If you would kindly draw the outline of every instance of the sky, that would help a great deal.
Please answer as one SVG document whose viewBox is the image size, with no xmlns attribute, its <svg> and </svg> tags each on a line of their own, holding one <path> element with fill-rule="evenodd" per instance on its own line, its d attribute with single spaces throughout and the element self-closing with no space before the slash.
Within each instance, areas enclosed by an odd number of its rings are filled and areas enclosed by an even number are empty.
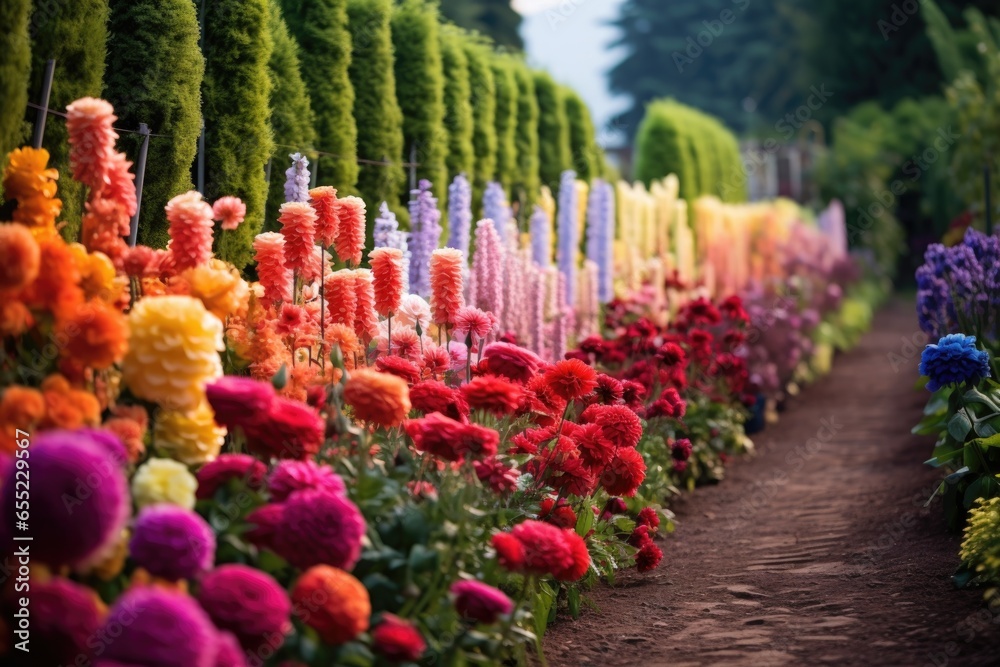
<svg viewBox="0 0 1000 667">
<path fill-rule="evenodd" d="M 605 24 L 617 17 L 619 9 L 624 0 L 513 0 L 513 5 L 524 17 L 522 33 L 530 62 L 551 72 L 557 80 L 576 89 L 590 106 L 599 130 L 617 113 L 628 106 L 628 100 L 613 96 L 608 87 L 607 71 L 623 57 L 620 50 L 609 48 L 617 35 L 617 30 Z"/>
</svg>

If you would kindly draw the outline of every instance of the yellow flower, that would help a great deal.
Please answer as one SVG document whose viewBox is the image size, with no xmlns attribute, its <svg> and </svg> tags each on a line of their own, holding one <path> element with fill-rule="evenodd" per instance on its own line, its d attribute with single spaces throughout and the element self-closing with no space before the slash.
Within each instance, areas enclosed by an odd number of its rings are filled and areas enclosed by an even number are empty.
<svg viewBox="0 0 1000 667">
<path fill-rule="evenodd" d="M 78 243 L 74 243 L 69 246 L 81 276 L 81 285 L 87 299 L 99 298 L 108 303 L 115 303 L 122 290 L 122 284 L 116 281 L 116 270 L 113 263 L 105 254 L 98 251 L 89 253 L 83 245 Z"/>
<path fill-rule="evenodd" d="M 190 509 L 194 508 L 197 480 L 184 465 L 176 461 L 160 458 L 151 458 L 136 471 L 132 481 L 132 495 L 138 509 L 158 503 L 167 503 Z"/>
<path fill-rule="evenodd" d="M 61 201 L 55 197 L 57 189 L 58 170 L 47 168 L 49 153 L 44 149 L 26 147 L 13 150 L 8 157 L 8 163 L 3 175 L 3 185 L 7 199 L 17 200 L 18 205 L 13 214 L 13 221 L 29 226 L 38 241 L 55 236 L 55 220 L 61 211 Z"/>
<path fill-rule="evenodd" d="M 227 430 L 216 425 L 213 412 L 207 401 L 203 401 L 194 411 L 161 410 L 157 417 L 154 430 L 156 449 L 160 452 L 187 465 L 199 465 L 213 460 L 218 456 Z"/>
<path fill-rule="evenodd" d="M 129 530 L 123 529 L 120 536 L 100 558 L 85 568 L 82 574 L 95 576 L 102 581 L 109 582 L 120 574 L 124 566 L 128 552 Z"/>
<path fill-rule="evenodd" d="M 221 320 L 234 315 L 245 315 L 249 298 L 249 287 L 235 268 L 218 259 L 213 259 L 206 265 L 201 265 L 187 270 L 181 274 L 180 280 L 186 284 L 188 294 L 201 300 L 205 307 Z"/>
<path fill-rule="evenodd" d="M 131 335 L 128 351 L 122 365 L 123 380 L 136 396 L 156 403 L 173 410 L 194 410 L 204 399 L 204 384 L 223 375 L 219 351 L 224 350 L 222 322 L 208 311 L 199 299 L 187 296 L 146 297 L 138 302 L 129 315 Z"/>
</svg>

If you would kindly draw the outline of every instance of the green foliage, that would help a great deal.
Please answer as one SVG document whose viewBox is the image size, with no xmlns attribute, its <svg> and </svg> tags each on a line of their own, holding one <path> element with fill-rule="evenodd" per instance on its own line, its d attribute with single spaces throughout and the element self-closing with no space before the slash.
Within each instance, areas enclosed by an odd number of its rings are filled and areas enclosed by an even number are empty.
<svg viewBox="0 0 1000 667">
<path fill-rule="evenodd" d="M 352 49 L 352 41 L 347 18 L 347 0 L 281 0 L 285 19 L 291 32 L 299 42 L 302 73 L 308 87 L 315 116 L 315 129 L 317 136 L 317 149 L 338 156 L 324 158 L 318 182 L 334 186 L 346 193 L 351 192 L 358 180 L 357 149 L 358 133 L 354 115 L 355 92 L 349 74 Z"/>
<path fill-rule="evenodd" d="M 499 45 L 522 51 L 524 46 L 520 34 L 521 14 L 512 8 L 510 0 L 441 0 L 441 13 L 445 18 L 466 29 L 487 35 Z"/>
<path fill-rule="evenodd" d="M 205 119 L 206 163 L 205 197 L 210 201 L 229 195 L 241 197 L 247 208 L 245 221 L 234 231 L 216 233 L 217 255 L 241 269 L 253 260 L 252 242 L 263 226 L 268 187 L 264 169 L 274 150 L 270 124 L 271 79 L 268 68 L 273 46 L 269 24 L 270 12 L 268 0 L 230 0 L 225 3 L 207 3 L 203 23 L 204 28 L 203 47 L 206 63 L 203 91 L 203 111 Z"/>
<path fill-rule="evenodd" d="M 288 162 L 288 155 L 296 150 L 305 151 L 314 148 L 316 137 L 313 114 L 309 94 L 302 76 L 298 45 L 291 35 L 283 18 L 278 0 L 270 0 L 270 25 L 273 48 L 268 68 L 271 84 L 271 124 L 275 145 L 271 158 L 271 177 L 265 217 L 265 230 L 274 231 L 278 229 L 277 217 L 280 206 L 284 201 L 285 170 Z"/>
<path fill-rule="evenodd" d="M 1000 584 L 1000 497 L 979 499 L 970 512 L 961 549 L 964 568 L 981 583 Z"/>
<path fill-rule="evenodd" d="M 78 0 L 64 5 L 46 21 L 39 12 L 32 21 L 36 26 L 32 48 L 32 69 L 30 95 L 32 100 L 40 101 L 47 59 L 57 60 L 48 108 L 62 111 L 73 101 L 86 96 L 97 97 L 101 95 L 107 45 L 108 0 Z M 61 219 L 66 223 L 61 232 L 68 241 L 77 241 L 85 194 L 83 186 L 70 178 L 68 135 L 65 124 L 61 119 L 50 117 L 46 125 L 43 147 L 50 152 L 50 166 L 60 171 L 59 196 L 63 203 Z"/>
<path fill-rule="evenodd" d="M 436 5 L 426 0 L 404 0 L 396 8 L 391 21 L 392 39 L 395 50 L 395 70 L 397 97 L 403 116 L 404 154 L 408 161 L 415 147 L 418 178 L 430 180 L 440 201 L 444 202 L 448 184 L 446 160 L 449 138 L 444 126 L 444 82 L 439 32 L 439 19 Z M 410 197 L 407 190 L 401 193 L 404 202 Z"/>
<path fill-rule="evenodd" d="M 698 193 L 698 182 L 697 169 L 688 140 L 688 135 L 683 126 L 678 104 L 668 101 L 659 101 L 650 104 L 647 108 L 646 115 L 639 129 L 636 142 L 635 177 L 647 185 L 672 173 L 678 177 L 680 186 L 680 197 L 692 202 Z"/>
<path fill-rule="evenodd" d="M 511 59 L 498 54 L 492 61 L 496 90 L 496 103 L 497 165 L 497 179 L 508 193 L 512 192 L 512 188 L 517 179 L 518 161 L 516 140 L 518 109 L 518 88 Z"/>
<path fill-rule="evenodd" d="M 924 0 L 921 6 L 921 14 L 927 25 L 927 35 L 936 53 L 941 70 L 946 80 L 954 81 L 963 67 L 962 58 L 959 48 L 956 32 L 949 23 L 947 18 L 933 0 Z"/>
<path fill-rule="evenodd" d="M 478 213 L 481 208 L 482 197 L 487 183 L 494 179 L 496 173 L 498 142 L 496 132 L 496 85 L 490 61 L 491 56 L 488 45 L 482 40 L 470 35 L 466 40 L 465 48 L 469 66 L 471 96 L 474 124 L 473 142 L 475 158 L 473 185 L 473 209 Z"/>
<path fill-rule="evenodd" d="M 534 78 L 539 111 L 539 144 L 540 176 L 542 183 L 556 191 L 563 170 L 572 169 L 569 125 L 561 87 L 546 72 L 536 72 Z"/>
<path fill-rule="evenodd" d="M 110 11 L 107 67 L 105 74 L 105 97 L 114 105 L 119 127 L 138 128 L 140 123 L 147 123 L 151 131 L 166 136 L 150 138 L 139 226 L 139 242 L 155 247 L 164 247 L 169 239 L 163 208 L 170 198 L 191 189 L 191 167 L 196 154 L 201 125 L 201 88 L 205 65 L 199 46 L 199 26 L 194 4 L 188 0 L 110 0 Z M 133 161 L 137 158 L 140 144 L 138 135 L 123 134 L 118 144 Z"/>
<path fill-rule="evenodd" d="M 366 202 L 368 211 L 376 211 L 383 200 L 395 204 L 406 180 L 406 174 L 401 159 L 404 153 L 402 112 L 397 101 L 391 28 L 392 0 L 349 0 L 348 11 L 351 32 L 354 36 L 350 75 L 355 91 L 354 113 L 358 131 L 358 153 L 366 159 L 392 162 L 391 166 L 361 164 L 357 188 Z M 373 225 L 367 225 L 368 244 L 371 248 Z"/>
<path fill-rule="evenodd" d="M 29 18 L 31 14 L 31 0 L 5 0 L 0 6 L 0 47 L 4 56 L 0 64 L 0 99 L 4 99 L 0 111 L 0 154 L 5 162 L 7 153 L 16 147 L 21 142 L 23 135 L 23 120 L 26 109 L 31 62 L 29 27 Z"/>
<path fill-rule="evenodd" d="M 597 144 L 596 131 L 589 109 L 580 96 L 573 90 L 567 87 L 563 92 L 570 137 L 570 146 L 574 168 L 580 178 L 587 181 L 602 175 L 602 151 Z"/>
<path fill-rule="evenodd" d="M 449 145 L 446 163 L 448 168 L 449 180 L 460 174 L 472 177 L 475 167 L 475 156 L 473 144 L 474 128 L 469 64 L 465 49 L 463 33 L 451 26 L 445 25 L 441 31 L 441 48 L 445 85 L 444 94 L 445 114 L 444 125 L 449 137 Z"/>
<path fill-rule="evenodd" d="M 523 210 L 528 211 L 539 195 L 540 180 L 539 171 L 539 139 L 538 135 L 539 117 L 539 110 L 533 75 L 529 68 L 522 62 L 518 62 L 514 70 L 518 89 L 518 114 L 515 140 L 517 148 L 518 164 L 518 186 L 523 192 Z"/>
</svg>

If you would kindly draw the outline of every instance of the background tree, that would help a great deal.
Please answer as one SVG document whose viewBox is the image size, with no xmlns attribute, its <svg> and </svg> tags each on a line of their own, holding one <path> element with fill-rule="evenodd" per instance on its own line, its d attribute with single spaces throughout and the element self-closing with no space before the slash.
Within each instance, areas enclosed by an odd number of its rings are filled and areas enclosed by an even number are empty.
<svg viewBox="0 0 1000 667">
<path fill-rule="evenodd" d="M 518 90 L 512 62 L 508 56 L 497 54 L 491 61 L 496 89 L 496 115 L 495 119 L 497 139 L 497 179 L 510 194 L 517 179 L 518 162 L 516 140 L 516 126 L 518 114 Z"/>
<path fill-rule="evenodd" d="M 31 56 L 29 32 L 29 19 L 31 11 L 31 0 L 5 0 L 0 6 L 0 47 L 4 56 L 0 63 L 0 99 L 4 100 L 0 108 L 0 153 L 4 156 L 1 161 L 5 164 L 7 153 L 19 144 L 23 135 L 23 120 L 26 109 L 31 62 Z"/>
<path fill-rule="evenodd" d="M 404 157 L 408 161 L 415 146 L 418 179 L 429 179 L 440 202 L 445 202 L 448 185 L 446 159 L 448 148 L 448 136 L 444 127 L 444 84 L 439 29 L 439 18 L 436 5 L 425 0 L 404 0 L 396 9 L 391 20 L 392 36 L 395 53 L 395 70 L 397 97 L 403 115 Z M 403 201 L 409 200 L 408 187 L 403 194 Z"/>
<path fill-rule="evenodd" d="M 471 100 L 474 121 L 473 142 L 475 157 L 475 163 L 473 183 L 473 208 L 477 215 L 481 208 L 482 197 L 487 183 L 495 178 L 497 162 L 497 140 L 495 123 L 496 113 L 496 91 L 494 75 L 490 64 L 491 52 L 486 42 L 472 35 L 466 37 L 466 53 L 469 65 Z"/>
<path fill-rule="evenodd" d="M 199 26 L 194 4 L 189 0 L 110 0 L 110 10 L 107 66 L 105 74 L 105 97 L 114 105 L 120 127 L 137 128 L 141 122 L 147 123 L 152 132 L 166 136 L 150 138 L 139 230 L 139 242 L 155 247 L 164 247 L 169 238 L 163 208 L 170 198 L 191 188 L 191 167 L 195 157 L 201 126 L 201 88 L 204 71 L 204 61 L 198 45 Z M 137 158 L 140 142 L 138 135 L 124 134 L 118 142 L 133 161 Z"/>
<path fill-rule="evenodd" d="M 540 71 L 535 73 L 534 79 L 539 110 L 539 142 L 540 176 L 543 185 L 547 185 L 555 191 L 558 187 L 562 172 L 572 167 L 572 157 L 570 145 L 569 125 L 562 90 L 549 74 Z"/>
<path fill-rule="evenodd" d="M 672 173 L 678 177 L 681 197 L 692 202 L 699 194 L 697 169 L 683 125 L 683 114 L 675 103 L 668 101 L 658 101 L 650 104 L 647 109 L 646 115 L 639 128 L 636 141 L 635 177 L 647 185 Z"/>
<path fill-rule="evenodd" d="M 349 27 L 354 37 L 350 76 L 355 89 L 354 113 L 358 131 L 358 152 L 363 158 L 392 162 L 391 166 L 361 164 L 357 188 L 365 201 L 369 212 L 376 212 L 383 200 L 395 205 L 406 181 L 406 176 L 401 159 L 404 153 L 402 112 L 397 101 L 391 28 L 392 0 L 350 0 L 348 4 Z M 368 224 L 368 243 L 371 248 L 373 226 Z"/>
<path fill-rule="evenodd" d="M 224 3 L 205 3 L 203 50 L 206 64 L 203 88 L 203 110 L 205 122 L 206 164 L 205 197 L 210 201 L 229 195 L 240 197 L 246 205 L 246 219 L 235 232 L 216 235 L 218 255 L 241 269 L 253 260 L 252 241 L 263 227 L 268 185 L 265 175 L 265 165 L 274 151 L 270 123 L 271 81 L 268 67 L 273 47 L 268 0 L 228 0 Z"/>
<path fill-rule="evenodd" d="M 289 29 L 299 43 L 302 73 L 308 87 L 315 117 L 316 149 L 339 156 L 321 159 L 319 181 L 334 186 L 346 193 L 353 189 L 358 179 L 357 148 L 357 129 L 353 114 L 355 94 L 349 75 L 352 47 L 347 18 L 347 0 L 282 0 L 282 7 Z"/>
<path fill-rule="evenodd" d="M 76 0 L 62 6 L 59 11 L 45 21 L 39 14 L 35 18 L 36 22 L 44 20 L 34 32 L 30 94 L 31 99 L 40 101 L 47 60 L 56 59 L 49 107 L 60 111 L 77 99 L 87 96 L 100 97 L 102 90 L 107 44 L 108 0 Z M 77 241 L 83 208 L 83 187 L 69 176 L 69 150 L 65 125 L 61 120 L 53 118 L 46 125 L 43 146 L 51 153 L 50 166 L 58 169 L 63 176 L 59 181 L 59 197 L 63 200 L 62 219 L 66 224 L 61 231 L 67 240 Z"/>
<path fill-rule="evenodd" d="M 441 11 L 443 16 L 461 27 L 480 32 L 491 37 L 498 45 L 523 51 L 524 45 L 520 35 L 521 15 L 511 7 L 510 0 L 441 0 Z"/>
<path fill-rule="evenodd" d="M 572 88 L 564 87 L 563 94 L 569 131 L 570 147 L 574 168 L 577 172 L 579 177 L 589 182 L 593 178 L 601 176 L 602 164 L 602 152 L 597 143 L 596 131 L 590 111 L 583 99 Z"/>
<path fill-rule="evenodd" d="M 539 170 L 539 139 L 538 135 L 539 113 L 533 74 L 523 61 L 519 61 L 514 69 L 518 90 L 518 112 L 516 136 L 518 163 L 518 186 L 523 192 L 523 207 L 528 212 L 538 196 L 540 183 Z"/>
<path fill-rule="evenodd" d="M 447 164 L 449 180 L 461 173 L 469 177 L 474 176 L 475 158 L 473 143 L 474 135 L 474 126 L 469 68 L 469 64 L 464 45 L 464 36 L 460 31 L 452 26 L 444 25 L 441 31 L 441 47 L 445 86 L 444 90 L 445 112 L 444 125 L 449 137 Z"/>
<path fill-rule="evenodd" d="M 307 152 L 315 147 L 316 135 L 314 125 L 314 116 L 308 91 L 302 76 L 298 44 L 291 35 L 284 20 L 278 0 L 270 0 L 270 26 L 273 48 L 268 66 L 271 85 L 271 125 L 275 146 L 271 156 L 271 176 L 265 218 L 265 229 L 273 231 L 279 228 L 277 218 L 280 205 L 285 201 L 284 186 L 286 178 L 284 173 L 289 163 L 289 154 L 298 150 Z"/>
</svg>

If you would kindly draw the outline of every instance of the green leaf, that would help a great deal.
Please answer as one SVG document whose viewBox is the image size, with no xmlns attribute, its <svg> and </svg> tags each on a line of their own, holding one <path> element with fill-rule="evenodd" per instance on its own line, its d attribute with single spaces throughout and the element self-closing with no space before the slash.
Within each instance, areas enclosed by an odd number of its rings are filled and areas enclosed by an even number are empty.
<svg viewBox="0 0 1000 667">
<path fill-rule="evenodd" d="M 569 612 L 574 619 L 578 619 L 580 615 L 581 604 L 580 597 L 580 590 L 575 587 L 570 587 L 567 592 L 567 599 Z"/>
<path fill-rule="evenodd" d="M 1000 483 L 997 479 L 990 475 L 983 475 L 972 482 L 966 490 L 963 499 L 964 505 L 967 509 L 972 507 L 976 500 L 980 498 L 991 498 L 1000 494 Z"/>
<path fill-rule="evenodd" d="M 439 559 L 437 552 L 420 544 L 417 544 L 413 546 L 409 555 L 409 566 L 415 572 L 421 572 L 436 569 Z"/>
<path fill-rule="evenodd" d="M 1000 434 L 994 434 L 987 437 L 985 437 L 972 441 L 977 445 L 983 448 L 1000 447 Z"/>
<path fill-rule="evenodd" d="M 288 373 L 286 364 L 282 364 L 280 368 L 271 379 L 271 382 L 275 389 L 280 391 L 285 388 L 288 380 Z"/>
<path fill-rule="evenodd" d="M 586 507 L 580 512 L 576 526 L 576 531 L 579 536 L 584 537 L 589 533 L 593 526 L 595 518 L 593 511 Z"/>
<path fill-rule="evenodd" d="M 966 437 L 972 429 L 972 422 L 965 412 L 961 411 L 956 413 L 948 422 L 948 431 L 951 436 L 959 442 L 964 442 Z"/>
</svg>

